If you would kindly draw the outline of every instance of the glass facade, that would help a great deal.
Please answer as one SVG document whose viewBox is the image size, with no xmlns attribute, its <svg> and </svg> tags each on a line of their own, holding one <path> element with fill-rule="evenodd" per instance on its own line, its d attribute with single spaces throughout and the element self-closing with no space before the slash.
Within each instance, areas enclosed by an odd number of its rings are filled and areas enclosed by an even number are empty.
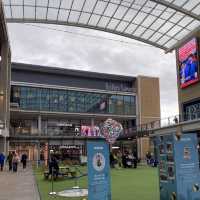
<svg viewBox="0 0 200 200">
<path fill-rule="evenodd" d="M 38 124 L 38 119 L 34 118 L 30 119 L 26 119 L 26 117 L 20 118 L 15 117 L 15 119 L 11 119 L 10 125 L 11 123 L 10 135 L 15 136 L 24 135 L 32 135 L 32 136 L 40 134 L 41 135 L 50 136 L 83 136 L 87 135 L 90 136 L 94 136 L 94 134 L 98 135 L 98 130 L 100 130 L 100 126 L 104 120 L 98 119 L 100 120 L 96 119 L 94 121 L 94 125 L 92 128 L 91 123 L 91 119 L 73 119 L 73 120 L 69 118 L 67 119 L 65 118 L 61 119 L 49 118 L 45 117 L 45 118 L 41 117 L 41 132 L 39 133 L 38 127 L 39 123 Z M 132 132 L 136 126 L 136 119 L 132 118 L 134 119 L 125 119 L 117 120 L 122 124 L 123 128 L 123 134 L 127 134 Z M 94 127 L 97 132 L 95 134 L 94 131 Z"/>
<path fill-rule="evenodd" d="M 96 113 L 120 115 L 136 115 L 136 101 L 135 96 L 127 95 L 116 95 L 110 94 L 76 91 L 66 90 L 30 87 L 22 86 L 12 86 L 11 93 L 11 103 L 17 103 L 20 109 L 27 110 L 47 111 L 58 112 L 84 113 Z"/>
</svg>

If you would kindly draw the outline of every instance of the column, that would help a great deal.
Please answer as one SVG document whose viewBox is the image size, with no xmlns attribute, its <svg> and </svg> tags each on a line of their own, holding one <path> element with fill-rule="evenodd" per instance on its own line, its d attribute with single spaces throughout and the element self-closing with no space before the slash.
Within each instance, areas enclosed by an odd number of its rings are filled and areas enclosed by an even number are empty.
<svg viewBox="0 0 200 200">
<path fill-rule="evenodd" d="M 1 50 L 1 56 L 0 75 L 0 101 L 1 99 L 0 104 L 0 120 L 5 123 L 5 130 L 8 130 L 9 128 L 9 119 L 10 111 L 9 113 L 10 103 L 10 76 L 11 72 L 10 63 L 10 56 L 9 47 L 7 41 L 5 41 L 2 43 Z"/>
<path fill-rule="evenodd" d="M 92 118 L 91 121 L 91 136 L 94 136 L 95 135 L 94 128 L 94 118 Z"/>
<path fill-rule="evenodd" d="M 40 114 L 38 117 L 38 134 L 41 135 L 42 131 L 42 118 Z"/>
<path fill-rule="evenodd" d="M 7 155 L 7 139 L 8 138 L 4 137 L 4 154 Z"/>
<path fill-rule="evenodd" d="M 146 154 L 146 153 L 150 151 L 150 141 L 149 137 L 142 137 L 137 139 L 138 151 L 138 157 L 142 158 L 141 159 L 141 160 L 145 160 Z"/>
<path fill-rule="evenodd" d="M 94 118 L 92 118 L 91 121 L 91 127 L 93 127 L 95 125 Z"/>
<path fill-rule="evenodd" d="M 44 129 L 44 134 L 47 135 L 48 135 L 48 119 L 46 119 L 44 125 L 45 126 Z"/>
<path fill-rule="evenodd" d="M 138 158 L 142 159 L 141 158 L 142 156 L 141 153 L 141 138 L 137 138 L 137 146 Z"/>
<path fill-rule="evenodd" d="M 45 166 L 48 166 L 49 152 L 49 146 L 48 142 L 45 143 L 44 152 L 44 156 Z"/>
<path fill-rule="evenodd" d="M 0 153 L 4 151 L 4 138 L 2 137 L 0 137 Z"/>
<path fill-rule="evenodd" d="M 40 163 L 40 141 L 38 141 L 37 146 L 37 159 L 36 157 L 37 161 L 37 169 Z"/>
</svg>

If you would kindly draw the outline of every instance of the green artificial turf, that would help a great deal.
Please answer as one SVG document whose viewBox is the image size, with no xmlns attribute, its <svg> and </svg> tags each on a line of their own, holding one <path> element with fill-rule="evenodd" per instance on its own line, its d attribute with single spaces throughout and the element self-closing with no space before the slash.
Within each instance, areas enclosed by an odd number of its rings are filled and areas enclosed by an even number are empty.
<svg viewBox="0 0 200 200">
<path fill-rule="evenodd" d="M 159 200 L 158 179 L 158 174 L 156 168 L 144 167 L 141 166 L 136 169 L 111 169 L 111 178 L 112 196 L 112 200 Z M 34 169 L 36 179 L 41 197 L 41 200 L 49 200 L 53 199 L 62 200 L 82 200 L 85 198 L 62 198 L 54 196 L 49 196 L 48 194 L 51 190 L 51 181 L 45 180 L 44 181 L 43 172 L 41 169 Z M 54 191 L 58 192 L 72 187 L 74 186 L 74 180 L 58 180 L 54 182 Z M 87 188 L 87 177 L 80 178 L 79 185 L 83 188 Z M 86 170 L 86 168 L 81 168 L 82 172 Z"/>
</svg>

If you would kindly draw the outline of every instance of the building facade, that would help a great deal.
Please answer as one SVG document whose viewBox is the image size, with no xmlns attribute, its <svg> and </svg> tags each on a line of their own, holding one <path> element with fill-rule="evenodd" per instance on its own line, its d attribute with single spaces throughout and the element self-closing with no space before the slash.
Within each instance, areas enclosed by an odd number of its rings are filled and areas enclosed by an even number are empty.
<svg viewBox="0 0 200 200">
<path fill-rule="evenodd" d="M 10 112 L 9 113 L 10 108 L 9 103 L 10 103 L 9 99 L 10 95 L 10 62 L 11 54 L 10 50 L 9 41 L 7 33 L 7 29 L 4 17 L 4 11 L 2 6 L 2 2 L 0 0 L 0 152 L 6 152 L 8 147 L 7 138 L 8 140 L 9 132 L 9 122 L 10 122 L 9 118 Z"/>
<path fill-rule="evenodd" d="M 19 152 L 27 151 L 30 159 L 39 159 L 39 157 L 45 157 L 45 151 L 62 147 L 63 145 L 67 148 L 72 148 L 76 157 L 77 151 L 83 154 L 86 152 L 85 146 L 87 137 L 98 138 L 100 135 L 100 128 L 102 124 L 107 118 L 111 118 L 120 122 L 124 129 L 123 134 L 129 136 L 136 128 L 137 124 L 145 123 L 144 118 L 147 120 L 152 120 L 160 119 L 159 90 L 159 83 L 157 78 L 143 77 L 135 77 L 114 75 L 99 73 L 40 66 L 17 63 L 12 63 L 12 74 L 10 103 L 11 107 L 10 132 L 10 148 Z M 143 108 L 147 105 L 151 107 L 150 111 L 145 112 Z M 145 82 L 148 82 L 148 86 L 145 91 Z M 153 88 L 152 85 L 156 86 L 157 89 Z M 143 95 L 146 91 L 147 95 Z M 140 79 L 140 84 L 137 83 Z M 157 112 L 155 115 L 155 109 Z"/>
</svg>

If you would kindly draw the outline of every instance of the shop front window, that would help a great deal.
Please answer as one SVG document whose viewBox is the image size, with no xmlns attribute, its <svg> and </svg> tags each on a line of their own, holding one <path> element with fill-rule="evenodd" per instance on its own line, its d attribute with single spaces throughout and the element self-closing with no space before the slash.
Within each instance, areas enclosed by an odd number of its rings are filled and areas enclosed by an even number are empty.
<svg viewBox="0 0 200 200">
<path fill-rule="evenodd" d="M 14 135 L 37 135 L 38 133 L 38 129 L 37 120 L 31 120 L 22 119 L 18 120 L 12 120 L 11 123 L 11 131 L 12 129 L 11 134 Z"/>
</svg>

